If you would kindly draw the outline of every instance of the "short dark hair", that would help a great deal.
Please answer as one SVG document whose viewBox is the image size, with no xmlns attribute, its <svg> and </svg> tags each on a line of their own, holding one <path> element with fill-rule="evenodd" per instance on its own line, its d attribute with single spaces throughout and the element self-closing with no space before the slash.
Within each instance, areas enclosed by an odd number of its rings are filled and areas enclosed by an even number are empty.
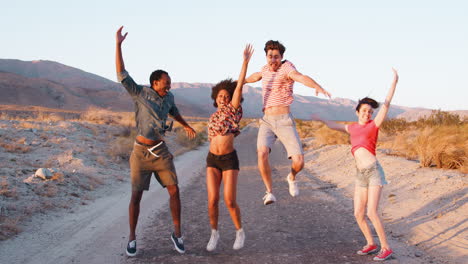
<svg viewBox="0 0 468 264">
<path fill-rule="evenodd" d="M 211 98 L 212 98 L 214 102 L 213 103 L 214 107 L 218 107 L 216 100 L 218 93 L 222 90 L 226 90 L 229 94 L 231 97 L 231 101 L 235 90 L 237 86 L 237 81 L 233 81 L 233 80 L 229 78 L 230 79 L 226 79 L 219 82 L 215 85 L 212 88 Z M 241 99 L 241 103 L 243 100 L 243 96 Z"/>
<path fill-rule="evenodd" d="M 168 77 L 169 75 L 166 71 L 162 70 L 155 70 L 157 71 L 153 71 L 150 76 L 150 86 L 152 86 L 154 81 L 156 81 L 160 80 L 163 74 L 166 74 Z"/>
<path fill-rule="evenodd" d="M 366 97 L 364 98 L 359 100 L 357 107 L 356 106 L 356 111 L 360 112 L 359 111 L 360 109 L 363 104 L 367 104 L 371 106 L 374 110 L 375 109 L 379 107 L 379 103 L 373 99 L 368 97 Z"/>
<path fill-rule="evenodd" d="M 280 53 L 282 57 L 286 49 L 284 45 L 278 41 L 268 40 L 265 44 L 264 50 L 267 55 L 269 49 L 270 50 L 278 50 Z"/>
</svg>

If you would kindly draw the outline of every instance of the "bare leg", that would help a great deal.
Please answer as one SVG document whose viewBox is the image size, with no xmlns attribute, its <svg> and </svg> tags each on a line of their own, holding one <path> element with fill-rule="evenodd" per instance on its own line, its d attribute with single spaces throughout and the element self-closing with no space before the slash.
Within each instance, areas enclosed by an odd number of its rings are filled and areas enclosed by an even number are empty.
<svg viewBox="0 0 468 264">
<path fill-rule="evenodd" d="M 238 230 L 242 228 L 241 219 L 240 209 L 236 201 L 237 189 L 237 181 L 239 170 L 229 170 L 223 172 L 224 186 L 224 198 L 226 206 L 229 212 L 236 229 Z"/>
<path fill-rule="evenodd" d="M 296 175 L 303 169 L 304 165 L 304 155 L 302 154 L 297 154 L 292 156 L 291 157 L 292 161 L 290 177 L 293 180 L 295 180 Z"/>
<path fill-rule="evenodd" d="M 136 230 L 136 226 L 137 226 L 140 209 L 140 203 L 143 193 L 143 191 L 132 191 L 131 199 L 129 205 L 129 229 L 130 227 L 129 241 L 135 240 L 136 238 L 136 233 L 135 235 Z"/>
<path fill-rule="evenodd" d="M 371 230 L 366 220 L 365 215 L 367 203 L 368 195 L 368 188 L 356 185 L 355 189 L 354 200 L 354 214 L 357 222 L 360 229 L 364 235 L 367 242 L 367 245 L 374 245 L 375 243 L 372 234 Z"/>
<path fill-rule="evenodd" d="M 379 238 L 381 244 L 381 248 L 389 250 L 390 247 L 387 240 L 383 224 L 380 217 L 378 213 L 378 205 L 380 200 L 381 194 L 382 186 L 370 186 L 368 192 L 368 198 L 367 215 L 371 221 L 374 227 Z"/>
<path fill-rule="evenodd" d="M 216 230 L 218 229 L 219 199 L 219 194 L 220 186 L 222 178 L 221 171 L 215 168 L 207 167 L 207 175 L 206 182 L 207 186 L 208 202 L 208 211 L 210 222 L 211 228 Z"/>
<path fill-rule="evenodd" d="M 181 206 L 178 185 L 170 185 L 166 187 L 170 196 L 170 208 L 174 226 L 174 233 L 176 237 L 181 237 Z"/>
<path fill-rule="evenodd" d="M 259 170 L 266 188 L 267 192 L 272 192 L 272 187 L 271 170 L 269 162 L 269 148 L 265 146 L 262 147 L 261 147 L 257 150 L 258 158 L 258 164 Z"/>
</svg>

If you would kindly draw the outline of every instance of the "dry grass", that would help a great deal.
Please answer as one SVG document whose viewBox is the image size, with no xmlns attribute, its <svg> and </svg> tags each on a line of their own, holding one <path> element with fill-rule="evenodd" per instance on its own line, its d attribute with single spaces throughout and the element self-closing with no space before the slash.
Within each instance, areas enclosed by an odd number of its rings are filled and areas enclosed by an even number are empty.
<svg viewBox="0 0 468 264">
<path fill-rule="evenodd" d="M 39 121 L 51 122 L 64 121 L 65 119 L 66 118 L 58 113 L 48 112 L 44 112 L 40 111 L 38 112 L 37 113 L 36 120 Z"/>
<path fill-rule="evenodd" d="M 423 129 L 415 142 L 415 147 L 421 166 L 425 167 L 436 166 L 437 168 L 458 169 L 466 166 L 468 153 L 468 129 L 468 125 L 463 126 L 445 126 Z"/>
<path fill-rule="evenodd" d="M 136 131 L 134 130 L 129 130 L 129 133 L 126 133 L 126 132 L 121 135 L 117 136 L 116 138 L 112 143 L 107 149 L 107 154 L 115 161 L 121 162 L 129 160 L 131 152 L 133 148 L 134 140 L 136 136 Z"/>
<path fill-rule="evenodd" d="M 457 169 L 465 173 L 468 173 L 468 122 L 460 120 L 460 116 L 441 111 L 433 111 L 432 115 L 425 119 L 420 119 L 414 122 L 407 122 L 402 119 L 392 119 L 384 122 L 381 128 L 383 136 L 379 146 L 390 149 L 394 155 L 403 156 L 410 159 L 417 159 L 422 167 L 429 167 L 434 166 L 438 168 L 453 169 Z"/>
<path fill-rule="evenodd" d="M 17 144 L 18 143 L 0 142 L 0 146 L 5 149 L 5 151 L 12 153 L 27 153 L 27 152 L 31 151 L 31 147 Z"/>
<path fill-rule="evenodd" d="M 11 218 L 4 216 L 0 216 L 0 241 L 5 240 L 21 232 L 21 228 L 19 226 L 19 218 Z"/>
<path fill-rule="evenodd" d="M 55 183 L 50 182 L 46 182 L 46 183 L 38 185 L 33 188 L 33 192 L 40 196 L 45 197 L 54 197 L 56 196 L 58 192 L 58 188 L 55 184 Z"/>
<path fill-rule="evenodd" d="M 320 122 L 314 121 L 305 121 L 297 119 L 296 122 L 296 128 L 300 137 L 301 138 L 316 137 L 317 143 L 322 144 L 328 145 L 345 144 L 349 144 L 349 135 L 343 132 L 336 131 L 329 128 Z"/>
<path fill-rule="evenodd" d="M 320 128 L 315 132 L 315 137 L 318 142 L 318 143 L 328 145 L 346 144 L 350 144 L 349 137 L 349 135 L 343 132 L 333 130 L 325 126 L 324 126 Z"/>
<path fill-rule="evenodd" d="M 453 169 L 457 169 L 468 174 L 468 121 L 460 119 L 458 115 L 440 111 L 434 111 L 428 118 L 422 118 L 417 121 L 409 122 L 403 119 L 394 119 L 386 120 L 381 126 L 378 144 L 378 148 L 384 148 L 389 150 L 391 155 L 401 156 L 410 159 L 419 161 L 422 167 L 429 167 L 433 166 L 438 168 Z M 324 125 L 319 122 L 296 120 L 296 127 L 301 138 L 314 137 L 319 144 L 331 145 L 336 144 L 349 144 L 349 135 L 344 133 L 329 129 Z"/>
<path fill-rule="evenodd" d="M 16 187 L 10 186 L 10 185 L 6 176 L 4 176 L 0 182 L 0 196 L 3 196 L 9 198 L 18 198 L 18 195 Z"/>
<path fill-rule="evenodd" d="M 22 122 L 17 125 L 20 127 L 26 129 L 42 129 L 42 126 L 39 124 L 38 123 L 25 121 L 26 122 Z"/>
<path fill-rule="evenodd" d="M 107 159 L 105 157 L 101 156 L 97 156 L 96 158 L 96 162 L 100 165 L 102 166 L 106 166 L 107 164 Z"/>
<path fill-rule="evenodd" d="M 126 126 L 135 126 L 134 116 L 134 112 L 117 112 L 95 107 L 90 107 L 88 110 L 81 114 L 81 120 L 99 124 L 112 124 Z"/>
<path fill-rule="evenodd" d="M 175 141 L 180 145 L 186 148 L 190 149 L 194 149 L 201 145 L 208 140 L 207 139 L 206 125 L 200 124 L 191 124 L 192 128 L 194 128 L 197 133 L 195 138 L 193 139 L 189 139 L 186 134 L 184 129 L 179 127 L 175 129 L 174 130 L 176 134 Z"/>
</svg>

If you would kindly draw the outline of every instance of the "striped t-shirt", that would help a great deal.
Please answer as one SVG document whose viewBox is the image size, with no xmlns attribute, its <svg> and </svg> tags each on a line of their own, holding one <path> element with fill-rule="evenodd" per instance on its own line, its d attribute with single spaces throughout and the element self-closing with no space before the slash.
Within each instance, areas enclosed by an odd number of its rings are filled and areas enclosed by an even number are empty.
<svg viewBox="0 0 468 264">
<path fill-rule="evenodd" d="M 282 64 L 277 71 L 270 71 L 268 64 L 264 66 L 261 71 L 262 75 L 262 86 L 263 106 L 263 110 L 269 107 L 276 106 L 289 106 L 293 101 L 293 89 L 294 81 L 288 76 L 291 72 L 296 70 L 295 66 L 289 61 L 285 60 Z"/>
</svg>

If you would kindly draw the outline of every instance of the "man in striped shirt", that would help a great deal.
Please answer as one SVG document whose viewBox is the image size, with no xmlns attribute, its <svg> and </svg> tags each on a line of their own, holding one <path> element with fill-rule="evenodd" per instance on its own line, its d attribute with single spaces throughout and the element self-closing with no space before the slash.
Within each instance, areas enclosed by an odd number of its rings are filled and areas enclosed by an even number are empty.
<svg viewBox="0 0 468 264">
<path fill-rule="evenodd" d="M 298 72 L 293 64 L 286 60 L 282 60 L 285 48 L 280 42 L 271 40 L 265 43 L 265 49 L 267 63 L 260 71 L 253 74 L 246 79 L 246 83 L 253 83 L 262 80 L 263 111 L 265 115 L 260 120 L 260 126 L 257 140 L 258 166 L 263 180 L 266 187 L 266 193 L 263 199 L 265 205 L 273 203 L 276 199 L 272 192 L 271 168 L 269 162 L 269 153 L 274 142 L 278 138 L 287 150 L 288 158 L 292 160 L 291 170 L 287 177 L 290 195 L 294 197 L 300 193 L 296 181 L 296 176 L 302 169 L 304 165 L 304 157 L 301 143 L 295 125 L 294 119 L 290 112 L 290 105 L 293 101 L 293 86 L 295 81 L 302 83 L 304 85 L 315 89 L 317 95 L 321 93 L 330 98 L 330 94 L 311 78 Z"/>
</svg>

